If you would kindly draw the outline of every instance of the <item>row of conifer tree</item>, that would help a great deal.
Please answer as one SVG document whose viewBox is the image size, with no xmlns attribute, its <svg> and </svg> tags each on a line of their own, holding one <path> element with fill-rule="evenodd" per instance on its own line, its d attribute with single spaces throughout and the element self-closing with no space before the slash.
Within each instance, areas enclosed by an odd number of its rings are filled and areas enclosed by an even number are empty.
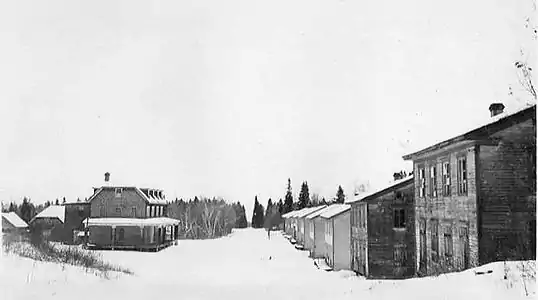
<svg viewBox="0 0 538 300">
<path fill-rule="evenodd" d="M 256 195 L 251 222 L 253 228 L 264 228 L 268 229 L 278 227 L 282 222 L 282 215 L 294 210 L 321 205 L 329 205 L 333 203 L 344 203 L 345 199 L 345 195 L 342 187 L 339 186 L 335 197 L 328 201 L 324 198 L 320 198 L 317 194 L 310 195 L 308 184 L 306 181 L 302 183 L 300 192 L 298 197 L 298 201 L 294 201 L 291 184 L 291 179 L 288 179 L 288 183 L 284 200 L 281 199 L 277 202 L 273 202 L 271 198 L 268 199 L 267 205 L 265 208 L 258 200 Z"/>
</svg>

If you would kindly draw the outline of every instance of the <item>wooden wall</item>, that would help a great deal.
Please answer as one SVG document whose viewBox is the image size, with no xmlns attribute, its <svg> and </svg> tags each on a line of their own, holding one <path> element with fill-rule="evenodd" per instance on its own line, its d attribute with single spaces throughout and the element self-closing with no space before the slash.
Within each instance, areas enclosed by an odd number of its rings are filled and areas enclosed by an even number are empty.
<svg viewBox="0 0 538 300">
<path fill-rule="evenodd" d="M 480 263 L 486 263 L 494 261 L 510 259 L 536 259 L 536 252 L 534 247 L 536 239 L 535 231 L 530 227 L 535 227 L 536 221 L 536 190 L 535 186 L 536 178 L 535 168 L 531 155 L 537 151 L 535 145 L 506 142 L 502 142 L 497 146 L 480 146 L 479 162 L 481 171 L 480 190 L 481 231 L 480 246 Z"/>
<path fill-rule="evenodd" d="M 368 235 L 367 249 L 368 273 L 370 278 L 401 278 L 410 277 L 415 274 L 415 216 L 413 202 L 413 181 L 408 184 L 400 188 L 381 195 L 380 196 L 368 201 L 367 213 L 368 217 L 367 229 Z M 394 228 L 394 209 L 399 208 L 405 210 L 406 228 Z M 395 264 L 395 254 L 396 248 L 400 248 L 403 253 L 401 264 Z M 401 197 L 396 197 L 398 191 Z"/>
</svg>

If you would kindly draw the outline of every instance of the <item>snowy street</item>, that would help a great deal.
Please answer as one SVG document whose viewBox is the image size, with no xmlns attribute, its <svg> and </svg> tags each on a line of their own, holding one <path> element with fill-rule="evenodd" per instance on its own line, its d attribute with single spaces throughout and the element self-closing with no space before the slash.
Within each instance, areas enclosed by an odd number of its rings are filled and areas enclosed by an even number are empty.
<svg viewBox="0 0 538 300">
<path fill-rule="evenodd" d="M 520 283 L 509 289 L 502 279 L 502 264 L 495 264 L 493 275 L 475 276 L 473 270 L 431 278 L 414 279 L 403 281 L 372 281 L 357 277 L 349 272 L 327 272 L 317 269 L 305 251 L 298 251 L 278 232 L 274 232 L 270 241 L 265 231 L 254 229 L 237 230 L 230 236 L 215 240 L 180 241 L 180 244 L 156 253 L 117 251 L 102 251 L 104 259 L 130 268 L 137 275 L 133 276 L 124 275 L 107 280 L 83 272 L 78 268 L 47 263 L 35 263 L 31 260 L 10 256 L 2 257 L 2 299 L 170 299 L 171 294 L 180 299 L 359 299 L 388 299 L 392 297 L 403 299 L 525 299 L 523 288 Z"/>
</svg>

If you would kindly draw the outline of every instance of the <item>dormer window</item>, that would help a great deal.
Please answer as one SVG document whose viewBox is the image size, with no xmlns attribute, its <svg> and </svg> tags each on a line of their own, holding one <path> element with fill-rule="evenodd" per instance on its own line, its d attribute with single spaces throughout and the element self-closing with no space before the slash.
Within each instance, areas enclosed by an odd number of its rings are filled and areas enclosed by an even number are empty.
<svg viewBox="0 0 538 300">
<path fill-rule="evenodd" d="M 117 197 L 121 197 L 122 195 L 122 188 L 116 188 L 115 191 L 115 196 Z"/>
</svg>

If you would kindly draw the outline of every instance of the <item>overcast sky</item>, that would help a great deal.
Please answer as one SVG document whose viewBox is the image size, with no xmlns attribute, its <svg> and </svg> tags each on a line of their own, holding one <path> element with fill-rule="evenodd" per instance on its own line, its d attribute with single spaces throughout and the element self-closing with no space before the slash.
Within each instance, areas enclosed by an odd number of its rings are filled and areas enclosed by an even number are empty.
<svg viewBox="0 0 538 300">
<path fill-rule="evenodd" d="M 333 198 L 340 183 L 349 196 L 355 184 L 368 181 L 375 188 L 390 182 L 393 172 L 412 166 L 400 157 L 429 143 L 448 138 L 489 116 L 488 107 L 491 102 L 504 102 L 509 109 L 521 105 L 527 95 L 519 91 L 513 61 L 520 59 L 520 48 L 529 49 L 530 34 L 524 27 L 526 17 L 532 14 L 532 1 L 469 0 L 441 1 L 422 0 L 330 1 L 259 1 L 179 0 L 160 1 L 15 1 L 1 3 L 0 16 L 0 87 L 0 119 L 2 143 L 0 149 L 0 195 L 3 201 L 17 200 L 26 195 L 39 202 L 65 196 L 69 201 L 91 196 L 93 186 L 101 186 L 104 172 L 110 172 L 112 180 L 123 184 L 164 189 L 168 197 L 222 196 L 231 201 L 242 201 L 250 214 L 255 194 L 265 203 L 270 196 L 276 200 L 284 196 L 288 176 L 296 193 L 302 181 L 308 181 L 311 191 Z M 515 96 L 508 96 L 509 85 L 515 86 Z"/>
</svg>

